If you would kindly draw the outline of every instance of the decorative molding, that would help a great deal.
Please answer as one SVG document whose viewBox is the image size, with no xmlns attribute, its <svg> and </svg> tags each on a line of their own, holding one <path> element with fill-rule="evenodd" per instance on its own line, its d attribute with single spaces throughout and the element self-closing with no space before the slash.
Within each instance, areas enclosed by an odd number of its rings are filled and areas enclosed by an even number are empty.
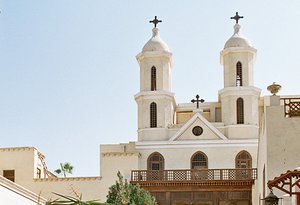
<svg viewBox="0 0 300 205">
<path fill-rule="evenodd" d="M 257 61 L 256 60 L 256 56 L 257 50 L 255 48 L 251 47 L 232 47 L 224 49 L 220 52 L 220 64 L 223 65 L 224 65 L 224 63 L 223 59 L 226 54 L 231 53 L 240 53 L 249 52 L 253 54 L 253 62 Z"/>
<path fill-rule="evenodd" d="M 255 180 L 227 180 L 229 181 L 221 180 L 204 180 L 202 181 L 152 181 L 132 181 L 129 183 L 134 184 L 138 184 L 142 187 L 193 187 L 197 187 L 197 189 L 201 189 L 202 188 L 206 190 L 210 189 L 214 190 L 216 186 L 217 187 L 239 187 L 248 188 L 248 190 L 251 190 Z"/>
<path fill-rule="evenodd" d="M 102 155 L 100 156 L 105 157 L 113 157 L 128 156 L 136 156 L 140 157 L 142 155 L 138 152 L 105 152 L 100 154 Z"/>
<path fill-rule="evenodd" d="M 223 140 L 228 140 L 220 131 L 209 123 L 201 114 L 197 112 L 197 113 L 194 114 L 193 117 L 188 120 L 173 137 L 171 137 L 169 141 L 174 141 L 180 137 L 196 120 L 197 119 L 198 119 L 203 123 L 218 137 Z"/>
<path fill-rule="evenodd" d="M 251 95 L 255 96 L 259 98 L 260 97 L 261 89 L 258 88 L 253 86 L 240 86 L 236 87 L 226 87 L 218 91 L 218 94 L 221 95 L 221 99 L 222 98 L 230 96 L 240 96 Z M 242 91 L 243 91 L 243 93 L 239 93 Z M 238 91 L 240 92 L 237 92 Z"/>
<path fill-rule="evenodd" d="M 65 178 L 46 178 L 34 179 L 34 182 L 56 182 L 73 181 L 99 181 L 103 178 L 101 177 L 67 177 Z"/>
<path fill-rule="evenodd" d="M 171 68 L 173 67 L 173 60 L 172 53 L 167 51 L 151 51 L 146 52 L 142 52 L 137 55 L 136 58 L 139 64 L 142 60 L 146 58 L 166 58 L 170 60 Z"/>
<path fill-rule="evenodd" d="M 135 100 L 138 101 L 142 96 L 145 99 L 170 99 L 174 100 L 174 98 L 175 94 L 171 92 L 160 90 L 158 91 L 142 91 L 138 93 L 134 96 Z"/>
<path fill-rule="evenodd" d="M 7 148 L 0 148 L 0 151 L 4 152 L 7 151 L 25 151 L 34 150 L 38 150 L 34 147 L 9 147 Z"/>
</svg>

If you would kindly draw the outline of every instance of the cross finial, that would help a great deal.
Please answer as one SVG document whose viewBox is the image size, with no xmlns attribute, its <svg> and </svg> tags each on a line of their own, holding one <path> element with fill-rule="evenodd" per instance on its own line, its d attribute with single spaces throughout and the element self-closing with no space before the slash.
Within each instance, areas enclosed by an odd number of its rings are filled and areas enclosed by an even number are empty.
<svg viewBox="0 0 300 205">
<path fill-rule="evenodd" d="M 236 16 L 230 17 L 230 18 L 235 20 L 236 22 L 237 25 L 239 20 L 239 19 L 244 18 L 243 16 L 239 16 L 237 11 L 235 15 Z"/>
<path fill-rule="evenodd" d="M 195 103 L 196 101 L 197 105 L 197 110 L 199 107 L 199 102 L 202 103 L 205 101 L 202 99 L 199 100 L 199 96 L 197 93 L 196 98 L 196 100 L 194 99 L 191 100 L 192 103 Z"/>
<path fill-rule="evenodd" d="M 153 23 L 155 28 L 156 28 L 157 24 L 162 22 L 162 20 L 158 20 L 156 15 L 155 18 L 151 21 L 149 21 L 149 23 Z"/>
</svg>

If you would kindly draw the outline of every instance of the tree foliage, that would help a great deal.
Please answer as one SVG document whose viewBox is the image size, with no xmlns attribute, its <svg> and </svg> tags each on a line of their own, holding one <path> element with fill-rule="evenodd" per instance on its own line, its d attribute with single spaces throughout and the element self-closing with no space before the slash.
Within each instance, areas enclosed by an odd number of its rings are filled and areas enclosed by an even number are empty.
<svg viewBox="0 0 300 205">
<path fill-rule="evenodd" d="M 74 167 L 69 163 L 67 162 L 65 163 L 60 163 L 60 167 L 62 167 L 54 171 L 55 173 L 59 174 L 63 174 L 63 175 L 65 178 L 67 173 L 72 174 L 73 170 Z"/>
<path fill-rule="evenodd" d="M 107 196 L 107 203 L 114 205 L 157 205 L 157 204 L 154 197 L 150 195 L 151 194 L 147 191 L 143 189 L 138 185 L 132 185 L 125 180 L 124 179 L 120 172 L 118 172 L 117 177 L 118 175 L 118 179 L 114 185 L 113 185 L 109 188 L 109 192 Z"/>
</svg>

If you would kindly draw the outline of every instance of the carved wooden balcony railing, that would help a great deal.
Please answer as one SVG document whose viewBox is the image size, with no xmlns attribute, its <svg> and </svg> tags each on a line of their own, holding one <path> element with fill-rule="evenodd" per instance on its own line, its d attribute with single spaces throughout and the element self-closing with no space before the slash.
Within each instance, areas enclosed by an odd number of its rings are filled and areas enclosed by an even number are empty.
<svg viewBox="0 0 300 205">
<path fill-rule="evenodd" d="M 289 118 L 290 117 L 300 117 L 300 98 L 281 98 L 282 101 L 283 99 L 284 105 L 284 111 L 285 117 Z"/>
<path fill-rule="evenodd" d="M 257 168 L 251 169 L 197 169 L 175 170 L 164 170 L 160 171 L 142 170 L 133 170 L 131 173 L 131 182 L 156 181 L 196 181 L 219 180 L 253 180 L 257 178 Z"/>
</svg>

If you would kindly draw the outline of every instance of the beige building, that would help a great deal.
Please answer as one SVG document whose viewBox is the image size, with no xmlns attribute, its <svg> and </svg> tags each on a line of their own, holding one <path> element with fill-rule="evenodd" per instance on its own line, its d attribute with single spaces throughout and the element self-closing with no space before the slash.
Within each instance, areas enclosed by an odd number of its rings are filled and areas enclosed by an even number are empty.
<svg viewBox="0 0 300 205">
<path fill-rule="evenodd" d="M 218 102 L 203 102 L 198 96 L 189 103 L 177 103 L 171 86 L 172 82 L 173 56 L 166 43 L 160 38 L 159 29 L 155 26 L 152 31 L 152 36 L 136 57 L 140 68 L 140 88 L 135 97 L 138 113 L 138 122 L 137 141 L 121 144 L 100 146 L 100 177 L 58 178 L 48 171 L 44 161 L 44 156 L 34 148 L 29 147 L 0 149 L 0 172 L 3 176 L 36 193 L 40 193 L 45 198 L 53 198 L 52 191 L 65 194 L 80 193 L 87 199 L 98 199 L 105 201 L 108 187 L 115 182 L 118 170 L 133 184 L 139 183 L 142 187 L 150 191 L 156 198 L 159 204 L 168 205 L 191 204 L 204 205 L 257 205 L 263 203 L 262 199 L 270 192 L 266 183 L 281 174 L 300 166 L 299 156 L 300 116 L 300 96 L 276 96 L 276 83 L 270 88 L 274 94 L 273 96 L 261 96 L 261 90 L 253 85 L 253 73 L 256 55 L 256 50 L 249 41 L 241 33 L 241 27 L 238 22 L 240 16 L 236 15 L 233 34 L 225 43 L 224 48 L 220 53 L 220 61 L 224 71 L 224 86 L 218 91 Z M 295 195 L 291 196 L 274 188 L 274 193 L 279 197 L 284 198 L 284 204 L 297 204 Z"/>
</svg>

